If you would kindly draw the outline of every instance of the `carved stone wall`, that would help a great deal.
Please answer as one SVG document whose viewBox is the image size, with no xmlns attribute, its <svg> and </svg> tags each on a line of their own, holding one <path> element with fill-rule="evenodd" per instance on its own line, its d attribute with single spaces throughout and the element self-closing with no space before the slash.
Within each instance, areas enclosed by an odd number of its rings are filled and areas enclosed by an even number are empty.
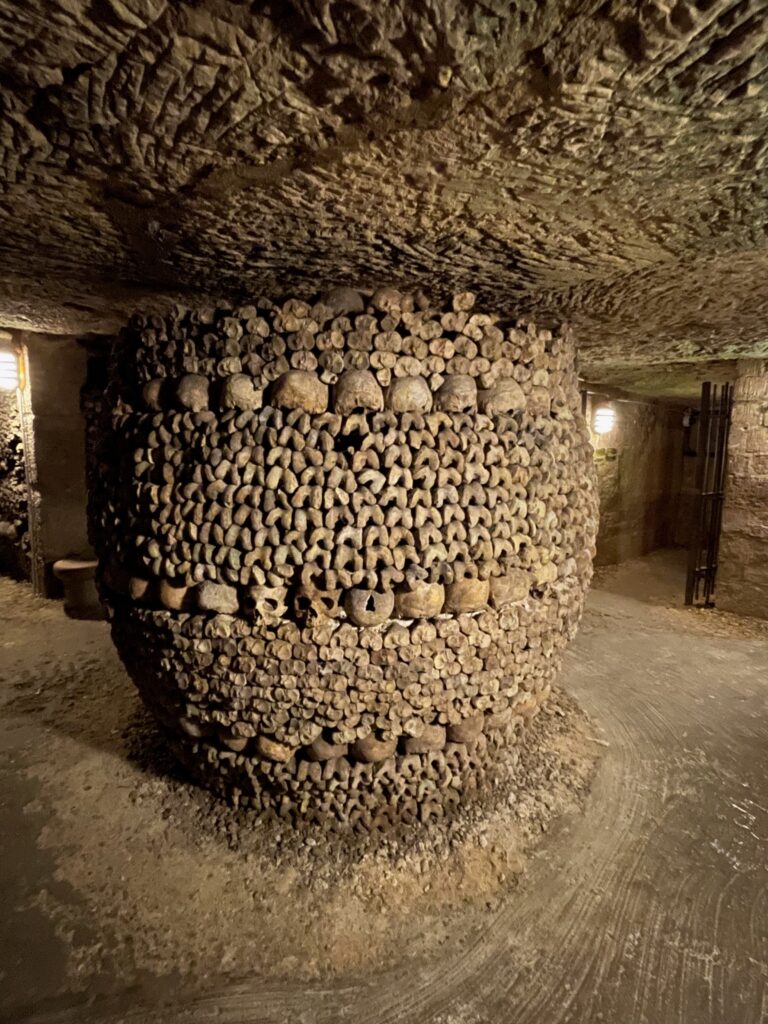
<svg viewBox="0 0 768 1024">
<path fill-rule="evenodd" d="M 740 360 L 734 391 L 734 401 L 729 441 L 726 492 L 719 552 L 716 600 L 719 609 L 768 619 L 768 470 L 768 360 Z"/>
<path fill-rule="evenodd" d="M 94 557 L 89 545 L 86 517 L 85 442 L 85 420 L 80 408 L 80 391 L 86 377 L 87 351 L 75 338 L 28 334 L 25 338 L 28 353 L 31 407 L 34 414 L 34 440 L 36 467 L 36 489 L 39 494 L 39 554 L 45 567 L 45 593 L 50 596 L 59 593 L 60 587 L 52 577 L 52 563 L 61 558 L 87 559 Z"/>
<path fill-rule="evenodd" d="M 450 310 L 432 310 L 425 298 L 382 289 L 368 297 L 339 288 L 313 304 L 297 300 L 133 318 L 115 347 L 91 478 L 90 521 L 116 644 L 136 684 L 181 757 L 203 783 L 239 803 L 286 816 L 366 829 L 439 816 L 493 780 L 495 767 L 546 698 L 579 618 L 591 571 L 596 525 L 594 472 L 586 427 L 580 416 L 572 337 L 566 329 L 556 334 L 475 311 L 472 293 L 456 294 Z"/>
<path fill-rule="evenodd" d="M 654 402 L 628 401 L 614 402 L 615 424 L 610 432 L 602 434 L 592 433 L 600 506 L 600 518 L 595 561 L 597 565 L 613 564 L 641 556 L 658 548 L 674 544 L 683 469 L 683 429 L 681 408 Z M 587 415 L 592 419 L 595 408 L 604 403 L 593 398 Z M 688 540 L 683 532 L 683 544 Z"/>
</svg>

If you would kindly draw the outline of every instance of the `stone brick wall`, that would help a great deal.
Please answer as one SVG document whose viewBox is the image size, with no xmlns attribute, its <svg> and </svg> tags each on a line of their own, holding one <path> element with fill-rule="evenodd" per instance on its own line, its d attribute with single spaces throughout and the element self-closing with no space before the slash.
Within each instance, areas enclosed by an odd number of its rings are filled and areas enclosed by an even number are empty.
<svg viewBox="0 0 768 1024">
<path fill-rule="evenodd" d="M 595 564 L 612 564 L 643 555 L 654 549 L 674 544 L 682 474 L 683 427 L 681 409 L 658 404 L 622 401 L 613 403 L 616 414 L 615 427 L 607 434 L 590 433 L 595 455 L 600 503 L 600 518 Z M 588 412 L 591 427 L 595 407 L 603 403 L 593 395 Z"/>
<path fill-rule="evenodd" d="M 729 442 L 725 505 L 721 538 L 716 597 L 717 608 L 768 619 L 768 360 L 741 360 L 738 365 L 738 377 L 735 385 L 733 415 Z"/>
</svg>

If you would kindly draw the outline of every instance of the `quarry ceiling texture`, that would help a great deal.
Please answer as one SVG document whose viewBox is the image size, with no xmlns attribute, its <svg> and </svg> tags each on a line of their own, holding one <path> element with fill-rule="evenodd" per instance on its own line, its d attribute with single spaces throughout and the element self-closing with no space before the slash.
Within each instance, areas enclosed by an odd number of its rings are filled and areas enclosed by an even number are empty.
<svg viewBox="0 0 768 1024">
<path fill-rule="evenodd" d="M 0 130 L 0 323 L 5 326 L 69 332 L 112 329 L 130 310 L 259 294 L 310 294 L 331 284 L 420 286 L 438 299 L 452 289 L 473 288 L 487 307 L 573 321 L 587 367 L 768 354 L 768 175 L 768 3 L 724 0 L 642 4 L 484 0 L 276 0 L 272 4 L 143 0 L 0 0 L 1 105 Z"/>
</svg>

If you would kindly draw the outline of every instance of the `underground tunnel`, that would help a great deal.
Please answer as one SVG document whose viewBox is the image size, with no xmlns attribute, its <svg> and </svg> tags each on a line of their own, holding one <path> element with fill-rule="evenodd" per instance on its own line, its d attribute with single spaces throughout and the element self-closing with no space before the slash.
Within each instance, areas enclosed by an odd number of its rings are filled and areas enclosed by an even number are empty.
<svg viewBox="0 0 768 1024">
<path fill-rule="evenodd" d="M 0 150 L 0 706 L 0 896 L 0 1019 L 31 1024 L 378 1022 L 406 1024 L 760 1023 L 766 1011 L 768 786 L 768 375 L 766 14 L 757 2 L 646 3 L 306 0 L 0 2 L 3 126 Z"/>
</svg>

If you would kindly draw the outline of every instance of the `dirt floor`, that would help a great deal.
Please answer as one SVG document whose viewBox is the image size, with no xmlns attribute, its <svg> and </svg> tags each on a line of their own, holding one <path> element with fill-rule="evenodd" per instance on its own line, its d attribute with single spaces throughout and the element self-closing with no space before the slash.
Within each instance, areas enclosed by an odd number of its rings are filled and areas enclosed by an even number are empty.
<svg viewBox="0 0 768 1024">
<path fill-rule="evenodd" d="M 579 637 L 569 651 L 562 682 L 588 715 L 561 692 L 537 721 L 531 741 L 513 762 L 492 810 L 396 846 L 326 848 L 324 837 L 251 826 L 186 782 L 169 761 L 112 650 L 106 624 L 67 621 L 58 604 L 36 601 L 23 586 L 0 580 L 0 610 L 5 627 L 0 647 L 0 904 L 0 1019 L 15 1022 L 284 1024 L 346 1021 L 427 1024 L 593 1024 L 759 1024 L 768 1014 L 768 623 L 681 608 L 684 567 L 677 553 L 662 552 L 599 572 Z"/>
</svg>

